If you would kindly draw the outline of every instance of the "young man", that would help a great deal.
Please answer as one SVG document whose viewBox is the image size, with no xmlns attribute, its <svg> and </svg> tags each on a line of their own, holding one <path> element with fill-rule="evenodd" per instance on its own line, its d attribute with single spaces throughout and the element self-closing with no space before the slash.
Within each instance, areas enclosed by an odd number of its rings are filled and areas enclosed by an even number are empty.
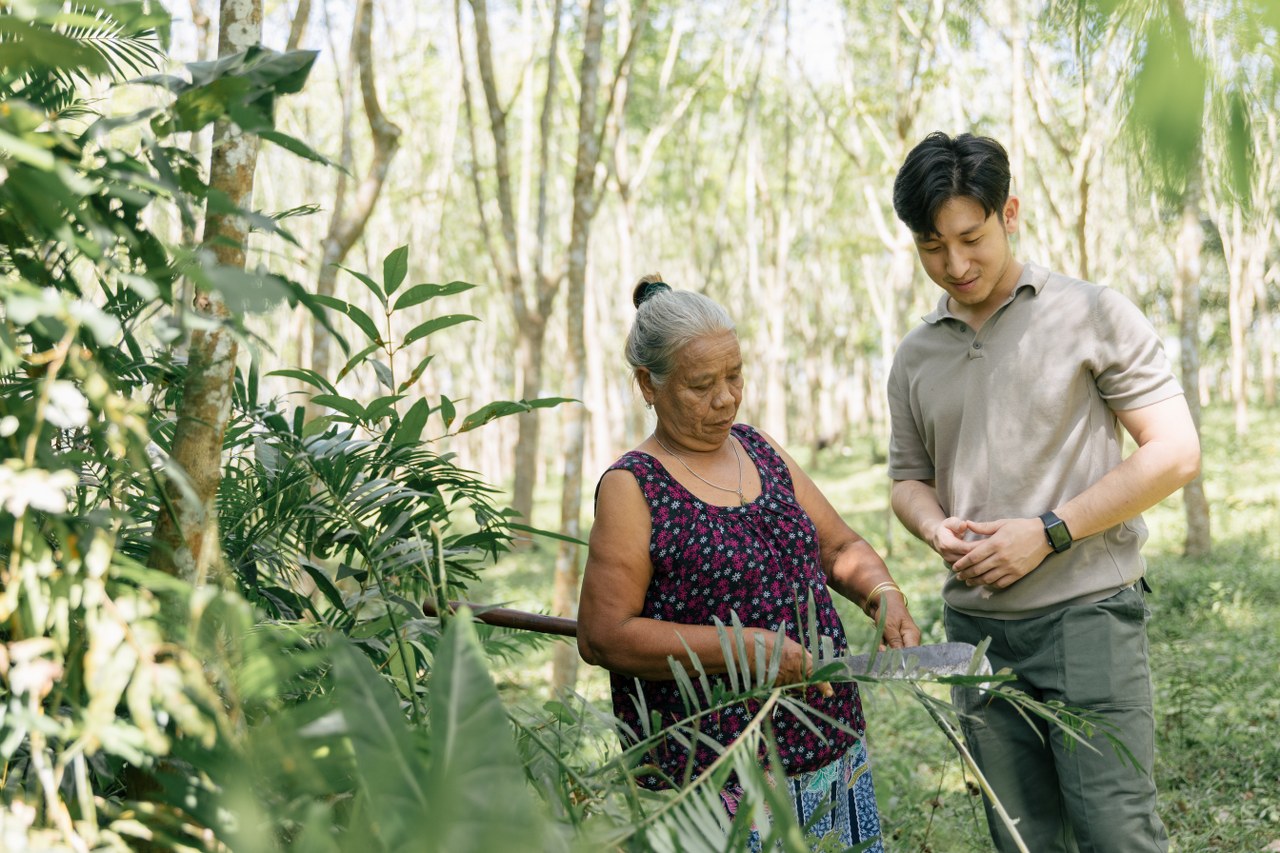
<svg viewBox="0 0 1280 853">
<path fill-rule="evenodd" d="M 1011 684 L 1034 698 L 1086 710 L 1128 748 L 1125 756 L 1098 730 L 1089 747 L 1073 743 L 1052 726 L 1023 718 L 1011 704 L 968 689 L 955 691 L 970 749 L 1030 851 L 1165 851 L 1169 841 L 1155 808 L 1153 708 L 1146 640 L 1142 545 L 1148 535 L 1139 514 L 1190 481 L 1199 471 L 1199 442 L 1188 407 L 1153 329 L 1135 306 L 1118 292 L 1015 260 L 1009 240 L 1018 227 L 1019 199 L 1009 195 L 1010 168 L 1004 148 L 993 139 L 932 133 L 910 152 L 894 181 L 894 210 L 913 233 L 924 272 L 944 291 L 932 313 L 903 339 L 888 379 L 892 426 L 889 469 L 893 508 L 906 527 L 940 554 L 950 571 L 943 588 L 948 639 L 973 643 L 992 637 L 988 655 L 995 668 L 1010 667 L 1019 679 Z M 988 826 L 999 851 L 1018 849 L 988 803 Z M 1121 426 L 1135 440 L 1138 449 L 1123 459 Z"/>
</svg>

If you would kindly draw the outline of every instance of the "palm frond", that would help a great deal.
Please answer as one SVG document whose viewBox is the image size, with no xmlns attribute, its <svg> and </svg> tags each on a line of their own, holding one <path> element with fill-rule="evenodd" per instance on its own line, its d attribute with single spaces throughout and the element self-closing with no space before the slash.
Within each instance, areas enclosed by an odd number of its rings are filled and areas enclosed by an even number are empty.
<svg viewBox="0 0 1280 853">
<path fill-rule="evenodd" d="M 91 112 L 82 97 L 82 89 L 102 76 L 118 82 L 162 69 L 165 62 L 162 34 L 168 23 L 167 15 L 142 2 L 81 1 L 57 13 L 28 21 L 18 17 L 7 4 L 0 12 L 0 102 L 19 97 L 50 113 L 64 118 Z"/>
</svg>

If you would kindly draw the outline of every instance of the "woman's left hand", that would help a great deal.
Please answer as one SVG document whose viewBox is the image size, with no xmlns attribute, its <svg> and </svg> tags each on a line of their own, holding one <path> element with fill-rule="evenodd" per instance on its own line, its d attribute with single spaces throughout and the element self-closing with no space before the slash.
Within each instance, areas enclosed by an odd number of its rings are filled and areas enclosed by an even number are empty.
<svg viewBox="0 0 1280 853">
<path fill-rule="evenodd" d="M 920 646 L 921 632 L 908 610 L 904 596 L 895 590 L 888 590 L 880 594 L 878 601 L 869 611 L 868 615 L 879 623 L 882 612 L 884 616 L 883 633 L 881 639 L 881 649 Z"/>
</svg>

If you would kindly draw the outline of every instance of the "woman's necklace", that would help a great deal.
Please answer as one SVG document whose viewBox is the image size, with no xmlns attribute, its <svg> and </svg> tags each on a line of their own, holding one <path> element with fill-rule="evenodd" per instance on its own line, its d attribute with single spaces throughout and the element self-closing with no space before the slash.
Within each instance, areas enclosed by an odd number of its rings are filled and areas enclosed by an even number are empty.
<svg viewBox="0 0 1280 853">
<path fill-rule="evenodd" d="M 684 461 L 682 457 L 664 443 L 654 431 L 654 438 L 661 447 L 672 456 L 692 475 L 700 481 L 718 490 L 729 492 L 736 492 L 739 498 L 740 506 L 745 506 L 747 502 L 743 491 L 743 470 L 741 458 L 736 443 L 730 436 L 728 440 L 737 462 L 738 470 L 738 486 L 734 488 L 724 487 L 705 479 L 696 472 Z"/>
</svg>

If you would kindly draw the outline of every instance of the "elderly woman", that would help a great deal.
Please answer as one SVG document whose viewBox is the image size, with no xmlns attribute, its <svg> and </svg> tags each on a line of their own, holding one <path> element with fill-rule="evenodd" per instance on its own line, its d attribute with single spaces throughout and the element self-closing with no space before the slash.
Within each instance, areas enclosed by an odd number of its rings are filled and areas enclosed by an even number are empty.
<svg viewBox="0 0 1280 853">
<path fill-rule="evenodd" d="M 723 674 L 727 668 L 715 619 L 728 626 L 736 613 L 750 644 L 763 643 L 770 654 L 784 629 L 778 684 L 804 682 L 815 663 L 805 643 L 809 597 L 816 603 L 817 632 L 831 641 L 836 654 L 846 653 L 846 639 L 827 587 L 856 602 L 873 620 L 883 620 L 883 644 L 894 648 L 919 644 L 920 635 L 902 594 L 875 550 L 846 524 L 809 477 L 767 434 L 735 421 L 744 388 L 743 364 L 734 324 L 722 306 L 699 294 L 673 290 L 654 275 L 637 284 L 632 298 L 639 311 L 626 342 L 626 355 L 643 397 L 657 416 L 653 433 L 604 472 L 597 489 L 596 512 L 580 599 L 578 644 L 583 660 L 610 669 L 615 715 L 637 733 L 643 730 L 638 706 L 659 714 L 665 727 L 687 714 L 668 660 L 673 659 L 692 673 L 691 650 L 707 673 Z M 845 725 L 829 725 L 813 713 L 820 735 L 785 710 L 774 715 L 772 725 L 800 823 L 830 803 L 831 809 L 811 830 L 849 845 L 879 837 L 879 822 L 862 735 L 865 725 L 856 684 L 838 683 L 805 689 L 807 705 Z M 653 772 L 641 780 L 649 788 L 665 788 L 685 777 L 691 758 L 676 738 L 668 738 L 648 754 Z M 751 720 L 752 708 L 740 702 L 701 722 L 699 730 L 724 745 L 734 740 Z M 715 750 L 700 745 L 693 756 L 692 771 L 701 772 L 716 758 Z M 720 793 L 728 811 L 735 814 L 742 790 L 733 784 Z M 761 834 L 753 828 L 752 847 L 758 850 Z"/>
</svg>

